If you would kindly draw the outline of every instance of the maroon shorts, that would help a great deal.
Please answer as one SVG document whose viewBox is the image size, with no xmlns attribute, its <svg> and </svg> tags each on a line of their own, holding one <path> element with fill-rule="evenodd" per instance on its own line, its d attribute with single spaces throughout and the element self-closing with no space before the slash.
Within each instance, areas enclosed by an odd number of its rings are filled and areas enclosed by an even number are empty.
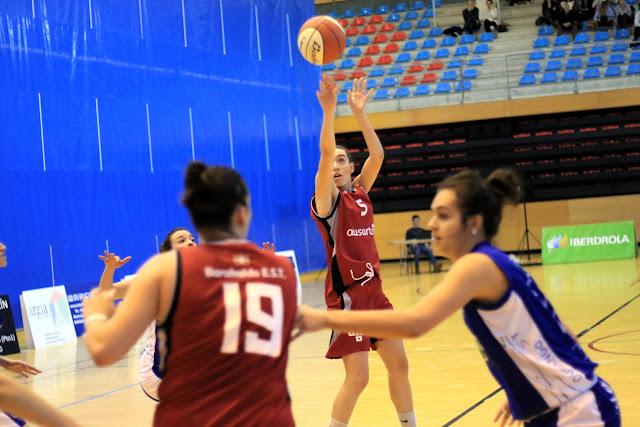
<svg viewBox="0 0 640 427">
<path fill-rule="evenodd" d="M 355 284 L 350 287 L 338 298 L 333 301 L 327 303 L 327 310 L 360 310 L 393 309 L 393 307 L 383 292 L 381 286 L 381 279 L 376 276 L 363 285 Z M 333 359 L 342 357 L 352 353 L 363 351 L 375 350 L 375 342 L 379 340 L 372 337 L 368 337 L 349 332 L 332 331 L 329 347 L 325 357 Z"/>
</svg>

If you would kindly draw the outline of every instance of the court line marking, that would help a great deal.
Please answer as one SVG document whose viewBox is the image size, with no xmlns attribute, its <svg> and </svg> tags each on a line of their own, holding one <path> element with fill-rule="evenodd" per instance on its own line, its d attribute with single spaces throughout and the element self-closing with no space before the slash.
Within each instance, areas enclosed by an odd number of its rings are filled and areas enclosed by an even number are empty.
<svg viewBox="0 0 640 427">
<path fill-rule="evenodd" d="M 623 355 L 634 356 L 640 356 L 640 353 L 627 353 L 611 351 L 607 350 L 603 350 L 596 348 L 594 344 L 602 340 L 613 337 L 631 333 L 636 332 L 640 332 L 640 328 L 635 330 L 632 330 L 611 335 L 599 338 L 589 343 L 588 342 L 588 347 L 593 350 L 603 353 Z"/>
<path fill-rule="evenodd" d="M 57 409 L 61 409 L 88 401 L 108 395 L 114 393 L 131 388 L 135 386 L 140 386 L 140 382 L 139 382 L 132 384 L 113 390 L 86 398 L 81 400 L 64 405 L 57 408 Z"/>
<path fill-rule="evenodd" d="M 502 387 L 500 387 L 467 409 L 457 416 L 450 420 L 450 421 L 443 425 L 443 427 L 447 427 L 453 424 L 458 421 L 466 415 L 485 402 L 502 390 Z M 638 294 L 599 321 L 589 328 L 585 329 L 576 336 L 579 338 L 586 334 L 595 328 L 639 297 L 640 297 L 640 294 Z"/>
</svg>

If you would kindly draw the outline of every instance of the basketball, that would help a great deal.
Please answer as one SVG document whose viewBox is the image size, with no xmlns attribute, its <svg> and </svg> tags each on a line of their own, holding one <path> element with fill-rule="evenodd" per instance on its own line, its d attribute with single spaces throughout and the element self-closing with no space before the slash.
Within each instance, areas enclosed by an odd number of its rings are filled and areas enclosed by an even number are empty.
<svg viewBox="0 0 640 427">
<path fill-rule="evenodd" d="M 343 27 L 334 19 L 327 16 L 317 16 L 307 20 L 301 28 L 298 35 L 298 47 L 302 55 L 306 60 L 315 65 L 322 65 L 331 63 L 339 58 L 346 46 L 346 37 Z"/>
</svg>

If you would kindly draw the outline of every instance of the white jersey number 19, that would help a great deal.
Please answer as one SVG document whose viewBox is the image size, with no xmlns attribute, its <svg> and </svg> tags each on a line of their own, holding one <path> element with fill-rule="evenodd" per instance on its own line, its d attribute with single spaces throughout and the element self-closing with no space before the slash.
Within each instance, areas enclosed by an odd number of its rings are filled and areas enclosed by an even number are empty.
<svg viewBox="0 0 640 427">
<path fill-rule="evenodd" d="M 245 331 L 244 352 L 274 357 L 278 357 L 281 352 L 283 330 L 283 315 L 284 315 L 282 290 L 279 286 L 263 283 L 250 282 L 245 285 L 246 299 L 246 321 L 262 327 L 270 332 L 270 338 L 261 340 L 257 332 Z M 242 315 L 240 283 L 223 283 L 223 290 L 225 309 L 225 314 L 224 336 L 221 348 L 221 353 L 238 353 L 241 327 L 243 322 Z M 272 315 L 261 309 L 261 298 L 267 298 L 271 301 Z"/>
</svg>

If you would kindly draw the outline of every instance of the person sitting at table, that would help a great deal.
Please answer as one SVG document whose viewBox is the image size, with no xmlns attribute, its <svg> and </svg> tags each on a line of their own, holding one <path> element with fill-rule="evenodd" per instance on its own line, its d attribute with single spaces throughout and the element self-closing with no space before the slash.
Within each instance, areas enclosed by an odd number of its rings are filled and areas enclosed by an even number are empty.
<svg viewBox="0 0 640 427">
<path fill-rule="evenodd" d="M 422 254 L 426 254 L 429 258 L 430 262 L 434 265 L 434 271 L 438 272 L 442 269 L 442 264 L 436 260 L 430 248 L 424 243 L 417 243 L 415 244 L 409 244 L 408 249 L 414 256 L 415 270 L 416 274 L 420 274 L 419 266 L 420 256 Z M 419 226 L 420 222 L 420 217 L 417 215 L 413 215 L 412 220 L 412 227 L 406 231 L 406 240 L 421 239 L 431 239 L 431 231 L 423 229 Z"/>
</svg>

